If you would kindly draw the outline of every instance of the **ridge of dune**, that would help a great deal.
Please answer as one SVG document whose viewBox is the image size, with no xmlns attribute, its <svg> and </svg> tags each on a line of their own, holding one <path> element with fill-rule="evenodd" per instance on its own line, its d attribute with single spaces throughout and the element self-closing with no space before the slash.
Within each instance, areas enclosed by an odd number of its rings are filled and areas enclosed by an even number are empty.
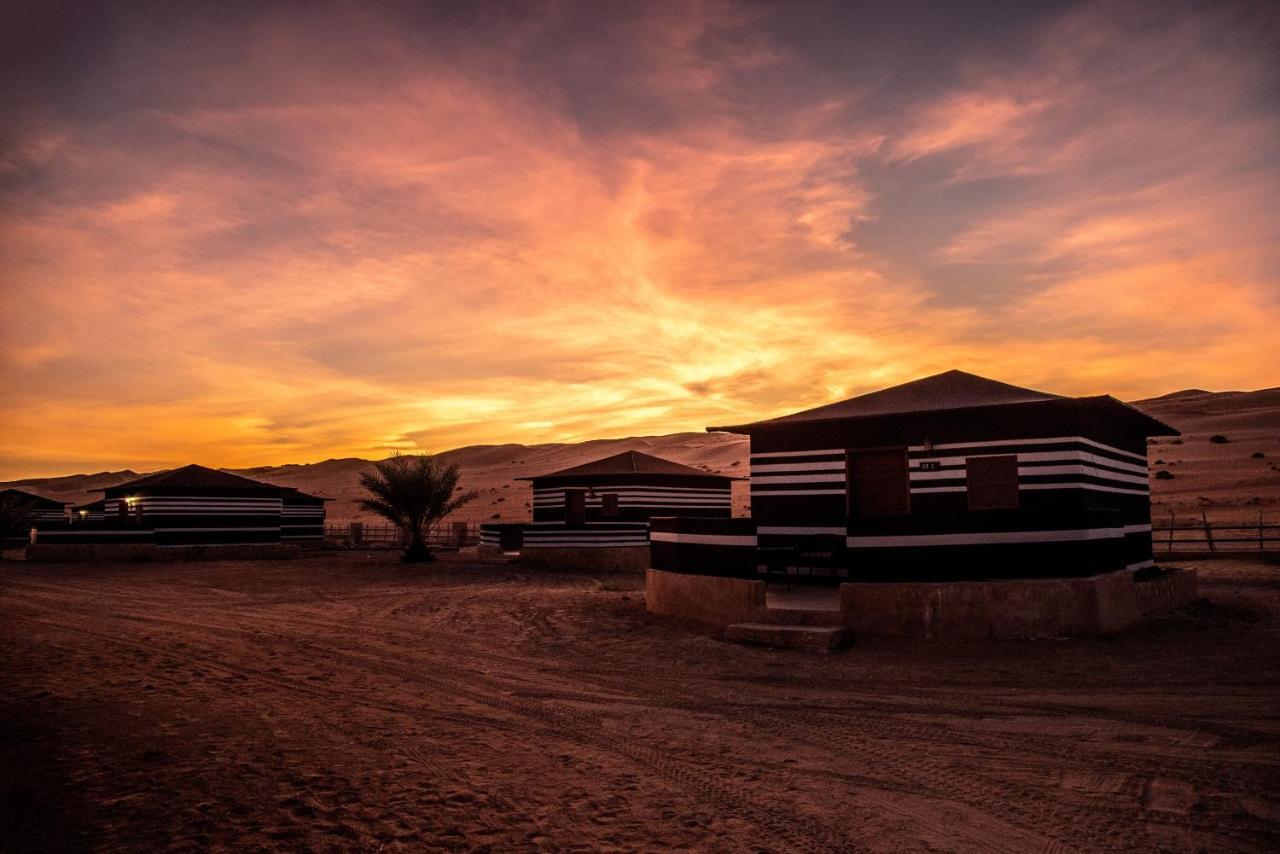
<svg viewBox="0 0 1280 854">
<path fill-rule="evenodd" d="M 1152 479 L 1153 512 L 1158 522 L 1170 513 L 1198 515 L 1202 509 L 1219 517 L 1256 518 L 1257 512 L 1280 517 L 1280 391 L 1280 387 L 1248 392 L 1211 392 L 1190 388 L 1132 404 L 1183 432 L 1181 437 L 1152 439 L 1148 453 L 1151 472 L 1167 471 L 1172 477 Z M 567 443 L 471 445 L 439 452 L 440 459 L 460 465 L 462 486 L 479 494 L 457 517 L 468 522 L 528 520 L 531 512 L 531 486 L 518 478 L 543 474 L 630 450 L 642 450 L 683 464 L 726 475 L 745 477 L 748 471 L 748 439 L 743 436 L 722 433 L 686 432 L 657 436 L 640 436 Z M 227 469 L 235 473 L 333 499 L 327 506 L 329 520 L 338 523 L 363 518 L 356 503 L 362 493 L 358 475 L 372 466 L 371 460 L 349 457 L 309 463 Z M 23 479 L 0 484 L 78 504 L 101 498 L 100 490 L 147 474 L 123 471 Z M 744 515 L 749 511 L 747 481 L 734 481 L 734 513 Z M 1227 443 L 1209 441 L 1214 436 L 1225 436 Z"/>
</svg>

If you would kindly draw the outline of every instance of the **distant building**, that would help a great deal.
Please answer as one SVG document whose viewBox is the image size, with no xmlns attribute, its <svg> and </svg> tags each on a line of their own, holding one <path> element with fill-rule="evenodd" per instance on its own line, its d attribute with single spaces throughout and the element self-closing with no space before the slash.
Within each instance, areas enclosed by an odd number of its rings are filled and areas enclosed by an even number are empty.
<svg viewBox="0 0 1280 854">
<path fill-rule="evenodd" d="M 105 521 L 105 499 L 100 499 L 96 501 L 73 507 L 71 513 L 71 521 L 73 525 L 87 523 L 101 523 Z"/>
<path fill-rule="evenodd" d="M 195 464 L 142 477 L 104 489 L 104 499 L 77 507 L 69 523 L 55 530 L 41 531 L 40 542 L 51 545 L 124 545 L 160 548 L 297 544 L 314 543 L 323 541 L 325 499 Z"/>
<path fill-rule="evenodd" d="M 578 466 L 529 478 L 533 491 L 533 521 L 530 525 L 482 525 L 481 546 L 496 549 L 520 549 L 522 558 L 560 566 L 615 568 L 644 568 L 648 561 L 649 521 L 651 517 L 679 515 L 702 518 L 730 518 L 732 479 L 636 451 L 629 451 Z"/>
</svg>

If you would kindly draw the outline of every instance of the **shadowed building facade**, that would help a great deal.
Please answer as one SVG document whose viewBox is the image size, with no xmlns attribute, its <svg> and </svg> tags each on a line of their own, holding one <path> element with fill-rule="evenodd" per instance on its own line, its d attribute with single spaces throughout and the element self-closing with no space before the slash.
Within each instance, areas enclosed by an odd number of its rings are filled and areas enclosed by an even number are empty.
<svg viewBox="0 0 1280 854">
<path fill-rule="evenodd" d="M 12 531 L 5 544 L 9 546 L 21 545 L 29 542 L 30 529 L 34 528 L 39 531 L 66 525 L 67 517 L 65 503 L 22 490 L 11 488 L 0 490 L 0 503 L 4 504 L 7 512 L 23 516 L 21 530 Z"/>
<path fill-rule="evenodd" d="M 153 474 L 104 489 L 104 498 L 82 507 L 70 524 L 40 534 L 40 543 L 63 546 L 104 546 L 121 545 L 144 548 L 251 546 L 277 547 L 281 545 L 323 542 L 325 499 L 195 464 Z"/>
<path fill-rule="evenodd" d="M 481 529 L 481 546 L 490 550 L 520 550 L 523 560 L 566 566 L 643 569 L 648 563 L 649 521 L 653 516 L 680 516 L 727 519 L 731 516 L 731 477 L 714 474 L 637 451 L 629 451 L 577 466 L 523 480 L 531 481 L 533 493 L 533 523 L 518 525 L 484 525 Z"/>
<path fill-rule="evenodd" d="M 707 428 L 750 436 L 751 519 L 718 524 L 677 518 L 653 520 L 652 568 L 679 573 L 797 581 L 890 583 L 1082 578 L 1152 566 L 1150 505 L 1146 453 L 1146 437 L 1178 435 L 1175 429 L 1110 396 L 1071 398 L 1014 386 L 959 371 L 948 372 L 791 415 L 747 424 Z"/>
</svg>

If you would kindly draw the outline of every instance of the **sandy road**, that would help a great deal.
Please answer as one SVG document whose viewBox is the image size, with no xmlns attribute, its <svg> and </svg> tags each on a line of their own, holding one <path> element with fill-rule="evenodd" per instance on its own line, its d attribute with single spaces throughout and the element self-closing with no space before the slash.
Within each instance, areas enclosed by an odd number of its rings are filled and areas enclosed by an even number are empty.
<svg viewBox="0 0 1280 854">
<path fill-rule="evenodd" d="M 1206 565 L 1205 591 L 1215 603 L 1106 641 L 941 644 L 863 641 L 844 654 L 820 656 L 737 647 L 644 612 L 641 594 L 617 582 L 450 561 L 410 572 L 384 558 L 350 555 L 294 562 L 112 567 L 4 567 L 0 574 L 0 756 L 8 768 L 33 767 L 4 779 L 3 837 L 14 847 L 314 849 L 753 850 L 1265 850 L 1280 844 L 1280 567 L 1240 562 Z"/>
</svg>

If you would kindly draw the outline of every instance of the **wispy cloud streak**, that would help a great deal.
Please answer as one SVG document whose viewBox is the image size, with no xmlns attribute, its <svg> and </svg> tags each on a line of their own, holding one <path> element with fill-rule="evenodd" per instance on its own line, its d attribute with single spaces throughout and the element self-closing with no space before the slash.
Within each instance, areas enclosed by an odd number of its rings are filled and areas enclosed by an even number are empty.
<svg viewBox="0 0 1280 854">
<path fill-rule="evenodd" d="M 883 44 L 915 26 L 905 17 L 850 22 L 843 6 L 789 17 L 760 6 L 713 3 L 630 11 L 516 6 L 443 14 L 406 6 L 194 12 L 171 8 L 111 13 L 87 34 L 50 23 L 55 69 L 19 76 L 3 97 L 10 116 L 0 157 L 0 255 L 3 259 L 0 359 L 7 415 L 0 429 L 0 474 L 189 462 L 242 465 L 484 442 L 562 440 L 685 429 L 783 412 L 954 366 L 1068 393 L 1154 394 L 1185 386 L 1259 387 L 1280 377 L 1280 275 L 1274 55 L 1278 19 L 1263 4 L 1150 12 L 1135 4 L 1098 4 L 1010 20 L 1009 38 L 961 30 L 908 46 L 934 64 L 884 54 Z"/>
</svg>

